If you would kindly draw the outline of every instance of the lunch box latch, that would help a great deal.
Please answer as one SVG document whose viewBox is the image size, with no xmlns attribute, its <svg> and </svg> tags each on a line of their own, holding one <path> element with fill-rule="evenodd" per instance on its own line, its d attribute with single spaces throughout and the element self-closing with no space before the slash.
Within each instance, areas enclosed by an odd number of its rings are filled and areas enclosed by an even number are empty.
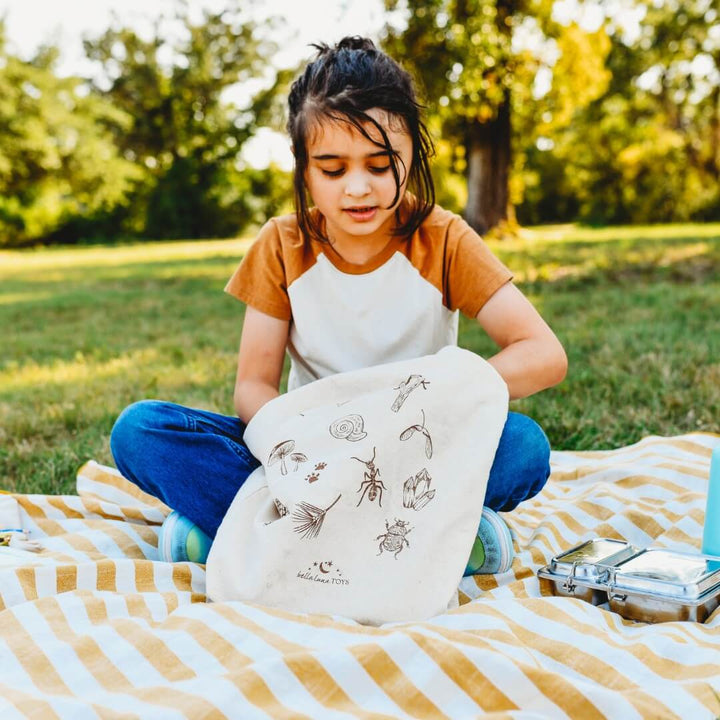
<svg viewBox="0 0 720 720">
<path fill-rule="evenodd" d="M 571 569 L 568 575 L 564 581 L 562 585 L 563 589 L 565 590 L 570 594 L 574 594 L 577 586 L 574 581 L 575 575 L 577 568 L 581 563 L 581 561 L 574 561 L 572 565 Z"/>
</svg>

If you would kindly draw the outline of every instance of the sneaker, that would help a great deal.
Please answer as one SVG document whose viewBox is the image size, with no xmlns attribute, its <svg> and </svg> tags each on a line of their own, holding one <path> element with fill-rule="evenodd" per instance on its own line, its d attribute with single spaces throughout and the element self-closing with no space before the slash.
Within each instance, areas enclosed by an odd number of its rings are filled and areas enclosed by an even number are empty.
<svg viewBox="0 0 720 720">
<path fill-rule="evenodd" d="M 504 573 L 511 568 L 514 554 L 511 534 L 506 524 L 496 512 L 484 506 L 479 527 L 467 565 L 464 575 Z"/>
<path fill-rule="evenodd" d="M 158 540 L 159 558 L 166 562 L 193 562 L 205 565 L 212 541 L 198 526 L 176 511 L 172 511 L 167 517 L 161 527 Z"/>
</svg>

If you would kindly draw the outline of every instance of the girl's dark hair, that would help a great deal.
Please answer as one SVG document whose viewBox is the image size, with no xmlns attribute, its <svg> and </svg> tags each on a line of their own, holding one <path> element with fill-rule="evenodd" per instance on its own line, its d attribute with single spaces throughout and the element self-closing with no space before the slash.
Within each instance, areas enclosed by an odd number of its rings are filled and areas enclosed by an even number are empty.
<svg viewBox="0 0 720 720">
<path fill-rule="evenodd" d="M 394 235 L 410 236 L 431 212 L 435 199 L 435 191 L 428 160 L 434 153 L 433 143 L 421 117 L 422 106 L 418 103 L 410 75 L 391 58 L 376 48 L 372 40 L 356 36 L 344 38 L 332 48 L 325 44 L 316 44 L 317 55 L 292 84 L 289 96 L 289 116 L 287 126 L 295 158 L 294 187 L 296 213 L 300 230 L 305 236 L 324 241 L 329 240 L 323 234 L 319 217 L 313 217 L 309 212 L 305 175 L 308 163 L 307 136 L 312 123 L 324 117 L 332 121 L 347 122 L 373 143 L 387 151 L 396 186 L 396 194 L 390 207 L 397 202 L 406 170 L 396 150 L 392 148 L 385 129 L 366 112 L 373 108 L 384 110 L 392 122 L 399 118 L 412 139 L 413 153 L 407 188 L 414 195 L 406 212 L 396 212 L 397 225 Z M 382 142 L 370 136 L 365 126 L 369 123 L 374 126 L 382 138 Z M 402 165 L 403 178 L 397 165 Z"/>
</svg>

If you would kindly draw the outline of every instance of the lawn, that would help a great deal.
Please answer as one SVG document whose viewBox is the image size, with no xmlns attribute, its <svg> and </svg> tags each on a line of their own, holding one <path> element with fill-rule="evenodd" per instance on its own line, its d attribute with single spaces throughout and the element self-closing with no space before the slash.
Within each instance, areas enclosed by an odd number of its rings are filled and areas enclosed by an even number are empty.
<svg viewBox="0 0 720 720">
<path fill-rule="evenodd" d="M 0 487 L 21 492 L 72 493 L 77 467 L 89 458 L 112 464 L 108 440 L 114 419 L 127 404 L 143 398 L 159 398 L 231 414 L 236 352 L 244 307 L 221 291 L 249 241 L 230 240 L 46 249 L 0 253 Z M 632 443 L 649 434 L 672 435 L 697 430 L 720 432 L 720 224 L 591 229 L 563 226 L 527 229 L 518 240 L 492 243 L 493 250 L 512 268 L 518 283 L 555 330 L 567 349 L 571 366 L 566 381 L 558 387 L 512 404 L 512 409 L 532 415 L 543 425 L 555 449 L 604 449 Z M 463 318 L 459 344 L 486 356 L 494 347 L 478 327 Z"/>
</svg>

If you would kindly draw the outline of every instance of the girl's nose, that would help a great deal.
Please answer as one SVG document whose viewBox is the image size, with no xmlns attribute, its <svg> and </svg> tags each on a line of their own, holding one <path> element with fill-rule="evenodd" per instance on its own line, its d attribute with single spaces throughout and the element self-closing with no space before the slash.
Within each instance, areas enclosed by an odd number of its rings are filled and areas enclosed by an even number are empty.
<svg viewBox="0 0 720 720">
<path fill-rule="evenodd" d="M 362 197 L 370 193 L 370 184 L 367 175 L 363 172 L 356 172 L 350 173 L 346 176 L 345 195 L 352 197 Z"/>
</svg>

